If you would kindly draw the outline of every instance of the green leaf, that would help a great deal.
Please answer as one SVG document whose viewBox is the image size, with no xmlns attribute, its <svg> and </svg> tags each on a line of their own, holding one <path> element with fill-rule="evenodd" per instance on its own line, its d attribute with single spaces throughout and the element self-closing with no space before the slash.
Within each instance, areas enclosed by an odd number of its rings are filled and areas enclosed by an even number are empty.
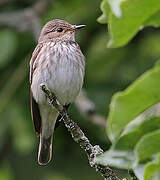
<svg viewBox="0 0 160 180">
<path fill-rule="evenodd" d="M 144 168 L 145 164 L 139 164 L 133 168 L 135 174 L 138 179 L 139 180 L 144 180 L 144 170 L 145 166 Z"/>
<path fill-rule="evenodd" d="M 133 167 L 133 170 L 135 174 L 139 180 L 159 180 L 159 174 L 156 174 L 160 172 L 160 154 L 156 154 L 153 159 L 153 160 L 142 164 L 141 162 L 141 164 L 137 164 L 137 165 Z M 158 179 L 157 177 L 158 175 Z"/>
<path fill-rule="evenodd" d="M 151 158 L 151 156 L 159 152 L 160 152 L 160 130 L 155 130 L 157 131 L 154 131 L 143 136 L 139 141 L 135 147 L 135 153 L 137 157 L 139 163 L 140 162 L 141 162 L 150 158 Z"/>
<path fill-rule="evenodd" d="M 109 28 L 111 32 L 111 38 L 108 44 L 109 47 L 117 47 L 125 45 L 142 27 L 144 22 L 154 14 L 160 9 L 160 5 L 159 0 L 151 0 L 153 1 L 148 0 L 144 0 L 138 1 L 140 0 L 136 0 L 130 1 L 132 0 L 127 0 L 121 3 L 122 16 L 123 17 L 119 18 L 113 15 L 109 18 Z"/>
<path fill-rule="evenodd" d="M 150 26 L 159 27 L 160 25 L 160 11 L 157 12 L 144 22 L 144 26 Z"/>
<path fill-rule="evenodd" d="M 120 137 L 115 144 L 113 144 L 110 150 L 106 152 L 102 155 L 97 157 L 97 163 L 99 163 L 103 165 L 108 165 L 120 168 L 130 169 L 134 167 L 135 170 L 135 164 L 137 163 L 133 150 L 138 141 L 142 138 L 141 137 L 150 132 L 156 130 L 160 128 L 160 117 L 153 117 L 156 115 L 160 115 L 160 111 L 156 111 L 160 108 L 160 104 L 156 104 L 144 112 L 133 121 L 132 121 L 128 124 L 123 132 Z M 138 166 L 137 170 L 136 168 L 136 173 L 138 173 L 138 177 L 139 176 L 143 174 L 139 172 L 145 169 L 144 168 L 142 164 L 138 164 Z M 141 165 L 142 168 L 138 167 Z M 143 175 L 142 177 L 139 179 L 142 179 Z M 138 170 L 141 169 L 140 171 Z"/>
<path fill-rule="evenodd" d="M 149 180 L 153 175 L 159 171 L 160 171 L 160 154 L 159 154 L 155 156 L 153 161 L 149 162 L 145 165 L 144 174 L 144 178 L 145 180 Z"/>
<path fill-rule="evenodd" d="M 139 78 L 123 92 L 116 93 L 113 97 L 110 106 L 110 110 L 108 120 L 107 132 L 109 137 L 112 142 L 115 142 L 118 138 L 120 134 L 128 123 L 131 121 L 148 108 L 153 105 L 159 102 L 160 100 L 160 85 L 159 81 L 160 77 L 160 66 L 155 66 L 154 68 L 145 73 Z"/>
<path fill-rule="evenodd" d="M 134 161 L 134 156 L 133 152 L 127 151 L 120 151 L 114 150 L 111 148 L 110 150 L 95 158 L 95 162 L 98 164 L 116 167 L 118 168 L 131 169 Z"/>
<path fill-rule="evenodd" d="M 108 14 L 108 23 L 109 29 L 110 39 L 108 43 L 108 47 L 119 47 L 124 45 L 129 42 L 138 31 L 142 29 L 144 25 L 147 21 L 150 18 L 160 10 L 160 5 L 159 0 L 140 0 L 142 1 L 136 0 L 108 0 L 108 4 L 110 5 L 110 9 L 112 12 L 109 11 L 109 13 L 107 12 L 109 8 L 103 8 L 103 15 L 102 15 L 100 23 L 106 23 L 105 18 L 106 14 Z M 105 2 L 107 5 L 106 1 Z"/>
<path fill-rule="evenodd" d="M 154 105 L 149 108 L 136 118 L 127 125 L 115 145 L 114 148 L 118 150 L 132 150 L 141 137 L 146 134 L 155 130 L 160 129 L 160 110 L 159 112 L 160 107 L 160 103 L 159 103 L 155 105 Z M 129 142 L 131 143 L 128 143 Z"/>
<path fill-rule="evenodd" d="M 106 24 L 108 21 L 108 17 L 110 10 L 109 4 L 108 4 L 107 0 L 103 0 L 101 3 L 100 8 L 103 13 L 97 20 L 99 23 Z"/>
<path fill-rule="evenodd" d="M 114 148 L 116 149 L 123 150 L 133 150 L 136 144 L 142 136 L 154 130 L 160 129 L 160 117 L 155 117 L 143 119 L 140 116 L 133 121 L 130 122 L 126 127 L 119 139 Z M 128 143 L 129 142 L 131 143 Z"/>
<path fill-rule="evenodd" d="M 121 7 L 120 7 L 122 2 L 125 0 L 108 0 L 108 4 L 109 4 L 112 11 L 114 15 L 118 18 L 120 18 L 122 15 Z"/>
<path fill-rule="evenodd" d="M 158 103 L 145 111 L 139 116 L 134 120 L 129 123 L 125 128 L 125 129 L 116 143 L 112 145 L 111 149 L 103 154 L 103 155 L 99 156 L 96 158 L 96 162 L 103 165 L 108 165 L 119 168 L 129 169 L 133 169 L 140 180 L 145 180 L 143 179 L 144 175 L 144 171 L 145 167 L 143 167 L 147 164 L 137 164 L 137 159 L 133 150 L 137 143 L 144 135 L 149 133 L 160 128 L 160 117 L 153 117 L 157 115 L 160 115 L 159 108 L 160 108 L 160 104 Z M 144 150 L 141 151 L 145 151 L 145 148 Z"/>
</svg>

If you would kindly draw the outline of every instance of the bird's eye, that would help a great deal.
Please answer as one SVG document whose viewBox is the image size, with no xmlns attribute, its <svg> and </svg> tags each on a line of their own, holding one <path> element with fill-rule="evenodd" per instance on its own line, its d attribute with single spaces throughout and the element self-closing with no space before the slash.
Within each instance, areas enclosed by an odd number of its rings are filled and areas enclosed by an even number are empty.
<svg viewBox="0 0 160 180">
<path fill-rule="evenodd" d="M 57 31 L 58 32 L 62 32 L 64 30 L 62 28 L 58 28 Z"/>
</svg>

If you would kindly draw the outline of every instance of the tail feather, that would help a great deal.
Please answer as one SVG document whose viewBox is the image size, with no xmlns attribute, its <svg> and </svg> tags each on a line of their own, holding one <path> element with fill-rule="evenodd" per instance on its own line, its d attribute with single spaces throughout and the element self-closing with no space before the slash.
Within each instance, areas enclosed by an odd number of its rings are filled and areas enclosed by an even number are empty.
<svg viewBox="0 0 160 180">
<path fill-rule="evenodd" d="M 41 165 L 45 165 L 49 163 L 52 157 L 52 136 L 48 137 L 50 138 L 45 138 L 41 136 L 40 137 L 39 151 L 38 156 L 38 163 Z"/>
</svg>

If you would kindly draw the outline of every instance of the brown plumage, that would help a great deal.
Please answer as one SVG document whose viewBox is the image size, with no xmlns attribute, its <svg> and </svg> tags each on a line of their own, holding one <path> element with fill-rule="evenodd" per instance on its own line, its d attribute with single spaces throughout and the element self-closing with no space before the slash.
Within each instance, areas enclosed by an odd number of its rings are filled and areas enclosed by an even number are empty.
<svg viewBox="0 0 160 180">
<path fill-rule="evenodd" d="M 78 94 L 82 87 L 84 75 L 84 70 L 85 66 L 84 57 L 78 45 L 75 41 L 74 35 L 77 29 L 84 27 L 84 25 L 72 25 L 62 20 L 57 20 L 57 19 L 48 22 L 43 28 L 40 35 L 39 39 L 38 44 L 33 53 L 30 62 L 30 75 L 31 93 L 30 97 L 31 101 L 31 110 L 32 118 L 35 130 L 37 136 L 40 136 L 40 143 L 39 147 L 38 160 L 39 164 L 47 164 L 51 160 L 52 152 L 52 135 L 54 131 L 56 125 L 61 118 L 57 110 L 49 105 L 45 95 L 40 88 L 40 84 L 45 84 L 55 94 L 59 101 L 64 107 L 68 107 L 70 103 L 72 103 Z"/>
</svg>

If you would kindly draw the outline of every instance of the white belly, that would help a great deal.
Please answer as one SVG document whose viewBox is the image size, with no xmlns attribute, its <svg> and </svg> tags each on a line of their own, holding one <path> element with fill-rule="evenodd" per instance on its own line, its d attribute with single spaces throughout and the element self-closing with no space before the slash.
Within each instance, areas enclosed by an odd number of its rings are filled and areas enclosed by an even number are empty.
<svg viewBox="0 0 160 180">
<path fill-rule="evenodd" d="M 40 65 L 44 58 L 40 57 L 39 63 L 33 75 L 33 78 L 31 87 L 33 95 L 35 99 L 39 104 L 43 104 L 46 103 L 46 99 L 43 92 L 41 91 L 40 86 L 41 83 L 45 84 L 54 93 L 58 99 L 60 103 L 64 105 L 73 102 L 76 97 L 81 89 L 82 88 L 84 73 L 84 59 L 80 59 L 79 54 L 74 53 L 74 48 L 71 49 L 71 51 L 67 51 L 69 50 L 63 44 L 63 52 L 59 49 L 61 47 L 53 45 L 53 51 L 55 51 L 55 53 L 51 54 L 46 53 L 44 65 L 42 66 Z M 42 50 L 43 50 L 47 51 L 46 47 L 44 46 Z M 42 73 L 40 74 L 39 75 L 40 68 L 42 69 Z M 47 59 L 50 55 L 49 61 L 47 61 Z M 63 53 L 60 56 L 59 57 L 59 53 Z"/>
</svg>

